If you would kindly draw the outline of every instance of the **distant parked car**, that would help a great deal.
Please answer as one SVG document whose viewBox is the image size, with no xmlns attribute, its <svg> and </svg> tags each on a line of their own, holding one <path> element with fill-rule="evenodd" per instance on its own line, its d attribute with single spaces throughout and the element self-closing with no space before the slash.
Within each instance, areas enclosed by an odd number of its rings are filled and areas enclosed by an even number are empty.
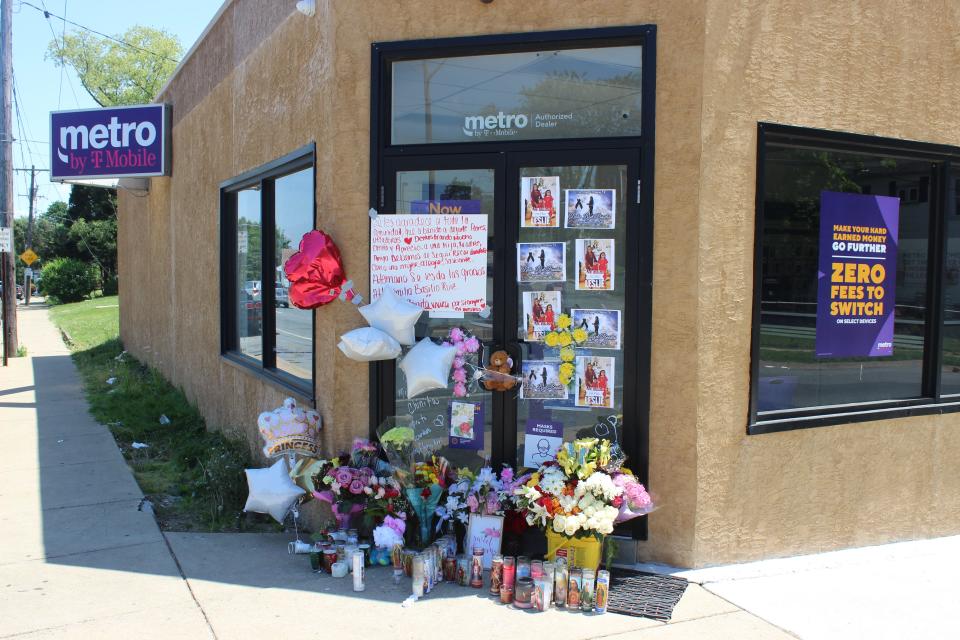
<svg viewBox="0 0 960 640">
<path fill-rule="evenodd" d="M 280 286 L 276 286 L 275 291 L 275 306 L 280 307 L 289 308 L 290 304 L 289 301 L 289 294 L 287 288 Z"/>
</svg>

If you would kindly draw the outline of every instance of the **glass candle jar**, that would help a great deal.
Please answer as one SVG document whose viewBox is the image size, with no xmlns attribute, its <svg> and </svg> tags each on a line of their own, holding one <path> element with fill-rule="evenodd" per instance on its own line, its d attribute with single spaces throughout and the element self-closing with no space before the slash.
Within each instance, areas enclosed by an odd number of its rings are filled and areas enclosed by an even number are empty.
<svg viewBox="0 0 960 640">
<path fill-rule="evenodd" d="M 470 573 L 470 586 L 474 588 L 483 588 L 483 562 L 484 552 L 482 547 L 474 547 L 472 553 Z"/>
<path fill-rule="evenodd" d="M 553 581 L 544 575 L 534 581 L 533 600 L 533 606 L 538 611 L 545 611 L 549 609 L 552 603 L 553 592 Z"/>
<path fill-rule="evenodd" d="M 535 580 L 535 581 L 543 576 L 544 570 L 544 565 L 543 561 L 539 560 L 533 560 L 530 565 L 530 577 Z"/>
<path fill-rule="evenodd" d="M 500 554 L 494 554 L 491 561 L 490 582 L 490 595 L 499 596 L 500 589 L 503 583 L 503 556 Z"/>
<path fill-rule="evenodd" d="M 582 569 L 582 576 L 580 602 L 581 611 L 593 611 L 594 601 L 595 571 L 587 569 Z"/>
<path fill-rule="evenodd" d="M 444 581 L 448 583 L 455 583 L 457 578 L 457 561 L 455 557 L 449 556 L 443 560 L 444 568 L 443 567 Z"/>
<path fill-rule="evenodd" d="M 516 581 L 516 585 L 514 593 L 514 607 L 521 609 L 528 609 L 532 606 L 533 586 L 533 580 L 528 577 L 519 577 Z"/>
<path fill-rule="evenodd" d="M 465 558 L 457 558 L 457 582 L 459 586 L 468 586 L 470 574 L 470 562 Z"/>
<path fill-rule="evenodd" d="M 554 563 L 555 567 L 554 576 L 554 600 L 557 608 L 566 608 L 568 580 L 569 579 L 566 559 L 561 557 L 557 557 Z"/>
<path fill-rule="evenodd" d="M 511 591 L 514 587 L 515 583 L 516 571 L 515 558 L 512 556 L 507 556 L 503 558 L 503 586 L 510 587 Z"/>
<path fill-rule="evenodd" d="M 567 606 L 571 608 L 580 608 L 580 593 L 582 582 L 582 574 L 581 569 L 573 568 L 569 570 L 569 575 L 567 591 Z"/>
<path fill-rule="evenodd" d="M 423 558 L 418 554 L 411 556 L 412 576 L 412 594 L 417 598 L 424 596 L 425 567 Z"/>
<path fill-rule="evenodd" d="M 525 556 L 518 556 L 516 562 L 516 575 L 517 579 L 524 577 L 531 578 L 531 561 L 529 557 Z"/>
<path fill-rule="evenodd" d="M 609 593 L 610 579 L 610 573 L 605 570 L 600 570 L 597 575 L 594 601 L 595 602 L 594 611 L 599 614 L 605 613 L 607 609 Z"/>
<path fill-rule="evenodd" d="M 503 585 L 500 590 L 500 602 L 503 604 L 511 604 L 514 599 L 514 590 L 513 586 L 509 586 Z"/>
<path fill-rule="evenodd" d="M 322 556 L 322 567 L 325 572 L 332 575 L 332 567 L 335 562 L 337 562 L 337 554 L 335 549 L 331 547 L 323 549 Z"/>
<path fill-rule="evenodd" d="M 322 552 L 314 548 L 309 554 L 311 568 L 312 572 L 317 573 L 321 572 L 322 560 Z"/>
</svg>

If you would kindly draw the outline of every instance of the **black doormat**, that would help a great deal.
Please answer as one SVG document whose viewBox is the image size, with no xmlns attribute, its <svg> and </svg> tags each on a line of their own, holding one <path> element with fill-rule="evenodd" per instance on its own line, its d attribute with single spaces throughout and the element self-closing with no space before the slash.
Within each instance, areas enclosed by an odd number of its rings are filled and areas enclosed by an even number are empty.
<svg viewBox="0 0 960 640">
<path fill-rule="evenodd" d="M 608 611 L 632 616 L 645 617 L 661 621 L 669 621 L 675 606 L 681 598 L 688 584 L 686 579 L 674 576 L 653 574 L 635 571 L 615 569 L 611 573 L 611 582 L 608 599 Z"/>
</svg>

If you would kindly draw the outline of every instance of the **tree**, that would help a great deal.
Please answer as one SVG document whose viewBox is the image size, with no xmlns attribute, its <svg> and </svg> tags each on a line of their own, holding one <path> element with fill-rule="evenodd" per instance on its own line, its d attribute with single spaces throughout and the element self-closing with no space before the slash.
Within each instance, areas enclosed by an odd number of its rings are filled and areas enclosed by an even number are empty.
<svg viewBox="0 0 960 640">
<path fill-rule="evenodd" d="M 76 221 L 81 219 L 89 221 L 116 219 L 117 207 L 117 193 L 114 189 L 76 184 L 72 186 L 67 213 L 70 221 Z"/>
<path fill-rule="evenodd" d="M 141 104 L 152 102 L 172 73 L 183 53 L 178 38 L 165 30 L 136 25 L 115 38 L 134 46 L 130 46 L 84 31 L 76 31 L 64 37 L 62 47 L 55 39 L 48 44 L 46 57 L 59 66 L 68 65 L 74 68 L 84 88 L 102 106 Z"/>
<path fill-rule="evenodd" d="M 93 260 L 94 264 L 99 268 L 101 285 L 104 295 L 111 295 L 117 293 L 117 226 L 116 219 L 88 221 L 82 218 L 73 222 L 69 229 L 69 237 L 77 249 L 84 255 L 85 261 Z"/>
</svg>

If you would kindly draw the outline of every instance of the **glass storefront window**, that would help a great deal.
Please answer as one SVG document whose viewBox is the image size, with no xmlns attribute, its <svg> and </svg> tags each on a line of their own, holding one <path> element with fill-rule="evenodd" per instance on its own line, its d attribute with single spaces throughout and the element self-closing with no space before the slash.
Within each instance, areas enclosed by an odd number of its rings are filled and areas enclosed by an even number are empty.
<svg viewBox="0 0 960 640">
<path fill-rule="evenodd" d="M 929 221 L 931 164 L 926 161 L 887 156 L 773 145 L 765 149 L 762 255 L 757 412 L 764 412 L 922 397 L 924 340 L 927 318 Z M 818 264 L 822 191 L 899 197 L 899 222 L 894 319 L 893 356 L 822 358 L 815 354 L 818 313 Z"/>
<path fill-rule="evenodd" d="M 627 214 L 628 170 L 627 165 L 597 165 L 522 167 L 520 171 L 523 224 L 520 228 L 518 261 L 531 264 L 535 273 L 542 260 L 549 263 L 546 253 L 551 246 L 563 245 L 566 278 L 545 282 L 526 281 L 518 283 L 516 337 L 523 344 L 524 386 L 535 395 L 517 403 L 517 461 L 543 462 L 550 457 L 542 439 L 528 437 L 533 423 L 558 427 L 565 442 L 593 433 L 596 424 L 618 424 L 622 421 L 625 390 L 629 390 L 632 382 L 624 379 L 625 351 L 622 342 L 628 312 L 626 304 L 627 274 Z M 588 337 L 584 343 L 575 346 L 572 364 L 575 372 L 569 388 L 560 392 L 564 399 L 540 399 L 560 370 L 560 350 L 544 344 L 544 333 L 559 329 L 556 320 L 561 313 L 570 315 L 573 329 L 583 329 Z M 535 226 L 533 205 L 526 198 L 535 188 L 550 215 L 561 219 L 546 218 L 546 226 Z M 587 392 L 602 390 L 595 405 L 587 400 Z M 609 437 L 622 442 L 625 433 L 614 427 Z M 586 278 L 599 273 L 598 286 L 591 286 Z M 526 451 L 534 443 L 545 450 Z"/>
<path fill-rule="evenodd" d="M 941 369 L 941 393 L 945 395 L 960 395 L 960 171 L 954 170 L 947 181 L 946 220 L 947 243 L 944 276 L 944 288 L 943 349 Z"/>
<path fill-rule="evenodd" d="M 311 383 L 313 364 L 313 312 L 292 306 L 289 301 L 289 283 L 286 279 L 283 268 L 284 263 L 298 248 L 300 238 L 314 227 L 313 203 L 313 168 L 307 168 L 276 179 L 274 183 L 275 215 L 274 235 L 275 247 L 274 257 L 275 287 L 275 319 L 276 337 L 275 342 L 276 368 L 297 378 L 307 384 Z"/>
<path fill-rule="evenodd" d="M 255 169 L 222 184 L 221 226 L 224 273 L 221 283 L 221 300 L 222 304 L 221 349 L 233 361 L 269 376 L 309 397 L 313 397 L 314 319 L 312 311 L 295 308 L 290 303 L 289 284 L 282 266 L 297 249 L 303 235 L 314 228 L 314 209 L 313 146 L 310 145 L 264 168 Z"/>
<path fill-rule="evenodd" d="M 493 284 L 497 266 L 493 242 L 495 227 L 495 170 L 486 168 L 399 171 L 396 175 L 396 192 L 395 213 L 399 215 L 440 213 L 436 205 L 454 207 L 466 215 L 484 214 L 488 216 L 489 234 L 486 309 L 484 313 L 423 313 L 416 326 L 416 339 L 428 336 L 438 343 L 448 340 L 451 329 L 458 327 L 467 331 L 478 339 L 484 347 L 479 354 L 464 356 L 468 367 L 480 366 L 482 358 L 493 338 Z M 470 385 L 466 396 L 456 397 L 450 387 L 426 392 L 408 399 L 406 379 L 402 370 L 397 367 L 395 382 L 395 404 L 398 415 L 409 415 L 416 430 L 428 429 L 448 435 L 453 403 L 470 403 L 480 407 L 474 416 L 473 431 L 480 440 L 475 444 L 445 447 L 439 452 L 456 467 L 475 466 L 491 459 L 494 415 L 493 394 L 479 385 Z"/>
<path fill-rule="evenodd" d="M 397 145 L 489 141 L 640 136 L 641 130 L 641 45 L 581 49 L 567 49 L 400 61 L 392 63 L 391 143 Z"/>
<path fill-rule="evenodd" d="M 238 293 L 236 305 L 239 351 L 245 355 L 262 361 L 262 289 L 261 272 L 262 250 L 262 229 L 260 191 L 258 187 L 240 190 L 236 195 L 237 205 L 236 221 L 237 239 L 237 278 L 236 289 Z"/>
</svg>

